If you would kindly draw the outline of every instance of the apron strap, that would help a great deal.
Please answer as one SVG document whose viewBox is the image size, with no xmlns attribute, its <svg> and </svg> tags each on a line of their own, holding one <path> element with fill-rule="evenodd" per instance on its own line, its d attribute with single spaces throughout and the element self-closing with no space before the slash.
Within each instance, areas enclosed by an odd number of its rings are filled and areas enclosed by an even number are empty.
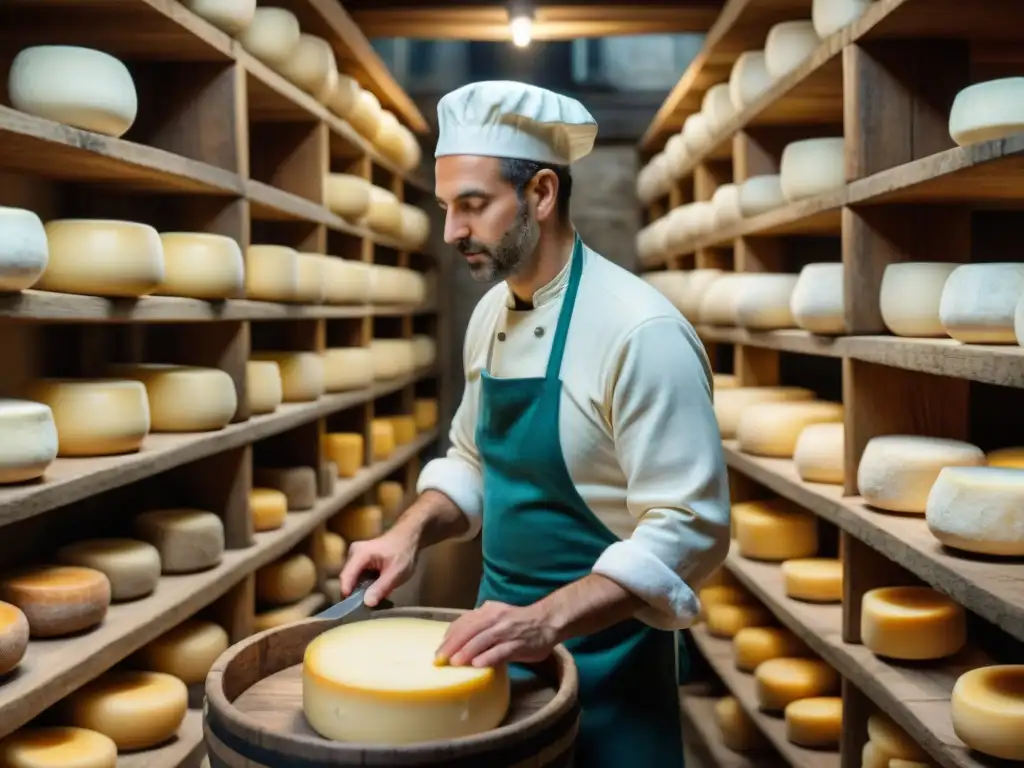
<svg viewBox="0 0 1024 768">
<path fill-rule="evenodd" d="M 546 378 L 556 380 L 559 376 L 569 328 L 581 278 L 583 265 L 582 241 L 577 231 L 575 238 L 571 260 L 570 273 L 565 294 L 560 312 L 547 367 Z"/>
</svg>

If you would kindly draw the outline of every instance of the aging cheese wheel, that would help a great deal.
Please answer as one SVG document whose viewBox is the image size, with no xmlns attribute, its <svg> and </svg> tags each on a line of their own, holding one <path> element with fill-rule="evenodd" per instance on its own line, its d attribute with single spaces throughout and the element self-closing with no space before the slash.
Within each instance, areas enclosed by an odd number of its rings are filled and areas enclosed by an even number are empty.
<svg viewBox="0 0 1024 768">
<path fill-rule="evenodd" d="M 954 733 L 970 748 L 988 756 L 1016 761 L 1024 761 L 1024 741 L 1020 738 L 1024 725 L 1024 664 L 987 666 L 967 671 L 958 678 L 952 691 L 950 705 Z"/>
<path fill-rule="evenodd" d="M 28 621 L 32 639 L 64 636 L 92 628 L 103 621 L 111 600 L 111 586 L 106 574 L 94 569 L 76 566 L 32 566 L 9 575 L 0 580 L 0 599 L 17 607 L 23 612 Z"/>
<path fill-rule="evenodd" d="M 379 127 L 383 111 L 378 98 L 369 91 L 361 89 L 354 105 L 347 118 L 351 125 L 364 137 L 371 138 L 375 135 Z"/>
<path fill-rule="evenodd" d="M 148 511 L 137 515 L 133 523 L 136 535 L 154 545 L 160 553 L 163 574 L 191 573 L 205 570 L 216 566 L 221 562 L 225 545 L 223 523 L 217 515 L 211 512 L 193 509 L 176 508 Z"/>
<path fill-rule="evenodd" d="M 985 456 L 981 449 L 964 441 L 912 435 L 886 435 L 872 438 L 865 446 L 858 469 L 858 489 L 865 501 L 872 506 L 894 512 L 925 514 L 929 492 L 943 467 L 961 466 L 980 466 L 985 464 Z"/>
<path fill-rule="evenodd" d="M 721 603 L 707 607 L 706 620 L 708 631 L 714 636 L 726 638 L 732 638 L 742 629 L 748 627 L 770 626 L 776 622 L 770 610 L 764 606 L 756 603 L 740 604 Z"/>
<path fill-rule="evenodd" d="M 61 219 L 48 221 L 45 226 L 49 252 L 47 267 L 34 287 L 41 290 L 113 297 L 139 297 L 152 293 L 165 279 L 165 270 L 162 244 L 158 232 L 150 226 L 133 222 L 91 219 Z"/>
<path fill-rule="evenodd" d="M 739 207 L 739 186 L 733 183 L 721 184 L 715 191 L 711 202 L 714 207 L 713 228 L 723 228 L 737 222 L 742 216 Z"/>
<path fill-rule="evenodd" d="M 178 625 L 141 649 L 137 656 L 140 665 L 147 670 L 172 675 L 188 685 L 203 683 L 217 658 L 229 647 L 229 634 L 219 625 L 210 621 L 191 619 Z"/>
<path fill-rule="evenodd" d="M 822 603 L 841 602 L 843 594 L 843 565 L 839 559 L 821 558 L 798 558 L 785 561 L 781 566 L 787 597 L 810 602 Z"/>
<path fill-rule="evenodd" d="M 323 436 L 322 445 L 322 452 L 326 458 L 337 466 L 339 478 L 353 478 L 364 465 L 365 445 L 363 435 L 356 433 L 328 433 Z"/>
<path fill-rule="evenodd" d="M 402 157 L 405 148 L 402 127 L 394 113 L 386 109 L 382 109 L 381 118 L 376 134 L 372 138 L 373 143 L 377 146 L 384 155 L 393 161 Z"/>
<path fill-rule="evenodd" d="M 417 251 L 423 247 L 429 238 L 431 230 L 431 222 L 429 216 L 422 210 L 409 204 L 403 203 L 400 208 L 402 221 L 400 239 L 410 250 Z"/>
<path fill-rule="evenodd" d="M 400 483 L 395 481 L 383 481 L 376 487 L 376 496 L 377 504 L 381 507 L 385 524 L 389 524 L 398 518 L 404 507 L 406 494 L 404 486 Z"/>
<path fill-rule="evenodd" d="M 810 20 L 796 20 L 779 23 L 769 29 L 765 42 L 766 69 L 774 79 L 782 78 L 809 58 L 820 45 L 820 41 Z"/>
<path fill-rule="evenodd" d="M 375 232 L 379 232 L 394 237 L 400 236 L 402 223 L 399 199 L 391 192 L 375 185 L 371 185 L 369 189 L 369 204 L 362 220 L 363 224 Z"/>
<path fill-rule="evenodd" d="M 425 431 L 432 429 L 436 426 L 438 418 L 438 403 L 436 399 L 432 398 L 418 398 L 414 401 L 413 412 L 414 419 L 418 430 Z"/>
<path fill-rule="evenodd" d="M 701 111 L 706 117 L 709 129 L 713 134 L 723 127 L 735 113 L 735 109 L 731 101 L 728 82 L 723 82 L 712 86 L 706 91 L 702 101 Z"/>
<path fill-rule="evenodd" d="M 158 550 L 147 542 L 122 538 L 101 538 L 86 540 L 67 545 L 57 551 L 56 560 L 63 564 L 90 568 L 105 573 L 110 583 L 112 601 L 131 601 L 147 596 L 155 590 L 161 574 L 161 562 Z"/>
<path fill-rule="evenodd" d="M 824 39 L 856 21 L 867 9 L 871 4 L 873 0 L 814 0 L 812 7 L 812 23 L 819 38 Z"/>
<path fill-rule="evenodd" d="M 373 339 L 370 343 L 370 348 L 374 364 L 374 375 L 376 380 L 384 380 L 411 375 L 415 368 L 415 352 L 411 340 L 405 339 Z"/>
<path fill-rule="evenodd" d="M 373 354 L 367 345 L 357 347 L 336 347 L 325 350 L 323 354 L 324 362 L 325 387 L 327 392 L 337 392 L 370 387 L 374 380 Z"/>
<path fill-rule="evenodd" d="M 704 295 L 710 286 L 724 274 L 720 269 L 696 269 L 689 271 L 685 289 L 680 297 L 678 308 L 691 323 L 696 323 L 700 321 L 700 309 Z"/>
<path fill-rule="evenodd" d="M 41 403 L 49 407 L 52 413 L 58 436 L 58 455 L 62 457 L 90 457 L 121 454 L 137 451 L 150 428 L 150 412 L 146 389 L 142 383 L 132 380 L 95 380 L 46 379 L 33 382 L 26 390 L 27 399 Z"/>
<path fill-rule="evenodd" d="M 819 749 L 836 749 L 839 745 L 842 728 L 842 698 L 837 696 L 811 697 L 791 702 L 785 707 L 784 714 L 787 739 L 798 746 Z"/>
<path fill-rule="evenodd" d="M 445 622 L 417 618 L 395 617 L 356 622 L 333 628 L 316 637 L 307 647 L 303 663 L 303 710 L 310 725 L 321 735 L 331 740 L 394 745 L 423 741 L 447 740 L 485 732 L 499 725 L 506 716 L 510 702 L 510 685 L 506 667 L 439 666 L 434 663 L 435 653 L 449 625 Z"/>
<path fill-rule="evenodd" d="M 728 749 L 737 752 L 759 751 L 766 748 L 768 744 L 767 740 L 756 724 L 744 710 L 737 699 L 731 695 L 717 700 L 714 706 L 715 721 L 720 733 L 723 745 Z"/>
<path fill-rule="evenodd" d="M 704 151 L 710 143 L 712 136 L 706 115 L 698 111 L 685 119 L 682 133 L 688 151 L 692 156 Z"/>
<path fill-rule="evenodd" d="M 276 302 L 292 302 L 298 292 L 299 278 L 299 262 L 298 253 L 295 249 L 274 245 L 252 245 L 247 248 L 245 256 L 245 289 L 246 297 L 252 300 Z"/>
<path fill-rule="evenodd" d="M 185 717 L 188 701 L 188 692 L 185 683 L 172 675 L 155 672 L 114 669 L 71 694 L 64 702 L 72 725 L 97 731 L 110 737 L 121 751 L 148 749 L 168 740 L 177 733 Z"/>
<path fill-rule="evenodd" d="M 371 423 L 371 457 L 373 461 L 384 461 L 392 455 L 396 448 L 396 439 L 393 422 L 388 418 L 374 418 Z"/>
<path fill-rule="evenodd" d="M 901 586 L 871 589 L 862 596 L 861 631 L 863 645 L 877 655 L 892 659 L 917 661 L 939 659 L 954 655 L 962 649 L 966 642 L 966 616 L 964 608 L 948 597 L 928 587 Z"/>
<path fill-rule="evenodd" d="M 795 323 L 791 310 L 791 299 L 798 280 L 798 275 L 790 274 L 757 273 L 749 275 L 737 292 L 736 307 L 736 319 L 739 326 L 753 330 L 774 330 L 794 327 Z"/>
<path fill-rule="evenodd" d="M 45 229 L 39 217 L 33 212 L 23 209 L 0 206 L 0 292 L 16 292 L 31 287 L 43 273 L 48 263 L 48 247 Z"/>
<path fill-rule="evenodd" d="M 889 768 L 890 760 L 889 755 L 884 752 L 875 744 L 869 740 L 864 746 L 862 750 L 862 759 L 861 768 Z"/>
<path fill-rule="evenodd" d="M 957 263 L 935 262 L 902 262 L 887 265 L 883 274 L 880 292 L 880 310 L 883 321 L 890 332 L 898 336 L 911 337 L 941 337 L 947 335 L 940 318 L 940 303 L 945 285 L 951 273 L 961 265 Z"/>
<path fill-rule="evenodd" d="M 167 232 L 159 235 L 162 244 L 165 274 L 163 282 L 153 291 L 156 295 L 177 296 L 209 300 L 219 300 L 241 297 L 245 292 L 245 265 L 240 245 L 232 238 L 216 234 L 183 232 Z"/>
<path fill-rule="evenodd" d="M 736 431 L 736 435 L 740 450 L 755 455 L 780 458 L 791 458 L 794 454 L 799 436 L 806 427 L 814 424 L 843 422 L 844 410 L 842 404 L 823 401 L 798 402 L 772 402 L 753 405 L 744 411 Z"/>
<path fill-rule="evenodd" d="M 774 386 L 770 387 L 739 387 L 715 393 L 714 410 L 722 438 L 727 439 L 734 438 L 742 416 L 748 409 L 758 404 L 791 401 L 811 401 L 814 397 L 813 391 L 799 387 L 787 387 Z"/>
<path fill-rule="evenodd" d="M 314 508 L 318 496 L 316 471 L 311 467 L 297 467 L 277 468 L 259 467 L 254 469 L 254 480 L 256 484 L 278 490 L 285 495 L 288 510 L 308 510 Z"/>
<path fill-rule="evenodd" d="M 349 113 L 355 105 L 361 89 L 357 81 L 353 78 L 340 72 L 334 87 L 329 96 L 327 105 L 339 117 L 346 118 Z"/>
<path fill-rule="evenodd" d="M 278 529 L 284 525 L 288 512 L 287 497 L 280 491 L 270 488 L 253 488 L 249 493 L 249 510 L 253 531 L 260 532 Z"/>
<path fill-rule="evenodd" d="M 280 73 L 297 86 L 323 103 L 332 94 L 338 79 L 338 70 L 336 58 L 330 43 L 326 40 L 314 35 L 302 33 L 290 54 L 279 66 Z"/>
<path fill-rule="evenodd" d="M 756 694 L 760 708 L 767 711 L 783 711 L 790 703 L 803 699 L 830 695 L 838 691 L 840 680 L 838 673 L 823 660 L 809 658 L 775 658 L 764 662 L 755 670 Z"/>
<path fill-rule="evenodd" d="M 234 383 L 230 375 L 221 369 L 148 363 L 109 366 L 111 376 L 139 381 L 145 386 L 149 405 L 151 432 L 201 432 L 221 429 L 229 423 L 237 410 L 238 402 Z"/>
<path fill-rule="evenodd" d="M 1024 77 L 1008 77 L 973 84 L 961 90 L 955 98 L 950 112 L 948 124 L 950 137 L 960 146 L 1001 139 L 1024 130 L 1024 108 L 1020 105 L 1024 91 Z"/>
<path fill-rule="evenodd" d="M 793 454 L 794 464 L 801 479 L 806 482 L 834 484 L 843 484 L 845 475 L 845 429 L 843 423 L 813 424 L 804 428 L 799 435 Z"/>
<path fill-rule="evenodd" d="M 323 531 L 320 535 L 320 543 L 324 567 L 329 574 L 335 575 L 339 574 L 344 564 L 347 550 L 347 544 L 343 537 L 331 531 Z"/>
<path fill-rule="evenodd" d="M 741 555 L 748 558 L 769 561 L 779 561 L 812 556 L 818 550 L 818 518 L 782 498 L 749 506 L 735 516 L 736 541 Z"/>
<path fill-rule="evenodd" d="M 425 334 L 415 334 L 413 338 L 414 363 L 416 368 L 421 369 L 432 366 L 436 361 L 436 343 L 433 338 Z"/>
<path fill-rule="evenodd" d="M 841 262 L 807 264 L 802 269 L 791 297 L 790 310 L 797 326 L 812 333 L 823 335 L 840 335 L 845 332 L 843 275 L 844 267 Z"/>
<path fill-rule="evenodd" d="M 247 28 L 253 21 L 257 5 L 255 0 L 184 0 L 184 4 L 192 11 L 231 36 L 237 36 Z"/>
<path fill-rule="evenodd" d="M 117 745 L 108 736 L 93 730 L 65 726 L 29 727 L 19 729 L 0 741 L 0 764 L 8 768 L 117 768 Z"/>
<path fill-rule="evenodd" d="M 986 457 L 988 466 L 1020 469 L 1024 469 L 1024 447 L 1009 447 L 994 450 L 989 452 Z"/>
<path fill-rule="evenodd" d="M 252 360 L 276 362 L 281 372 L 283 398 L 283 402 L 308 402 L 318 400 L 325 392 L 325 375 L 323 358 L 320 354 L 313 352 L 259 351 L 250 354 Z"/>
<path fill-rule="evenodd" d="M 705 586 L 700 589 L 698 595 L 701 605 L 701 617 L 706 618 L 707 612 L 712 606 L 721 605 L 742 605 L 757 604 L 757 600 L 746 588 L 739 584 L 722 584 Z"/>
<path fill-rule="evenodd" d="M 0 675 L 5 675 L 19 665 L 27 648 L 30 635 L 30 629 L 28 621 L 23 611 L 15 605 L 5 602 L 0 602 Z"/>
<path fill-rule="evenodd" d="M 283 402 L 283 384 L 280 369 L 277 363 L 273 361 L 265 361 L 249 360 L 246 365 L 246 383 L 248 399 L 251 412 L 254 415 L 273 413 Z"/>
<path fill-rule="evenodd" d="M 359 220 L 367 211 L 370 204 L 370 191 L 372 184 L 362 177 L 350 174 L 328 174 L 324 180 L 325 205 L 332 211 L 340 216 L 353 220 Z"/>
<path fill-rule="evenodd" d="M 1015 344 L 1020 343 L 1015 334 L 1015 310 L 1019 300 L 1024 293 L 1024 263 L 973 263 L 961 265 L 952 271 L 945 283 L 940 301 L 939 315 L 943 328 L 949 336 L 964 343 L 985 344 Z"/>
<path fill-rule="evenodd" d="M 739 203 L 741 214 L 745 217 L 753 217 L 785 205 L 787 201 L 782 190 L 781 177 L 775 174 L 754 176 L 741 183 L 739 194 Z"/>
<path fill-rule="evenodd" d="M 383 532 L 383 511 L 379 505 L 364 505 L 347 508 L 333 518 L 329 524 L 330 529 L 341 536 L 348 542 L 369 540 L 380 536 Z"/>
<path fill-rule="evenodd" d="M 783 194 L 788 202 L 792 202 L 824 193 L 843 186 L 845 182 L 845 171 L 844 138 L 829 138 L 808 139 L 794 142 L 786 146 L 783 152 L 780 164 L 780 182 Z"/>
<path fill-rule="evenodd" d="M 297 285 L 294 301 L 306 304 L 322 304 L 326 297 L 326 287 L 325 278 L 328 256 L 321 254 L 299 252 L 298 256 Z"/>
<path fill-rule="evenodd" d="M 669 174 L 674 178 L 678 178 L 682 176 L 685 171 L 689 155 L 682 133 L 678 132 L 669 137 L 666 142 L 664 151 L 667 159 L 667 165 L 669 169 Z"/>
<path fill-rule="evenodd" d="M 255 578 L 255 589 L 257 600 L 272 605 L 283 605 L 295 603 L 309 595 L 316 588 L 317 572 L 313 559 L 304 554 L 292 554 L 258 569 Z"/>
<path fill-rule="evenodd" d="M 280 67 L 287 61 L 299 43 L 301 31 L 297 17 L 288 10 L 277 7 L 261 6 L 256 9 L 251 22 L 237 37 L 238 41 L 247 52 L 272 67 Z"/>
<path fill-rule="evenodd" d="M 730 98 L 736 111 L 741 111 L 759 99 L 770 87 L 772 83 L 772 78 L 767 69 L 764 50 L 751 50 L 743 53 L 738 57 L 730 72 L 729 86 Z"/>
<path fill-rule="evenodd" d="M 400 415 L 387 418 L 392 428 L 394 442 L 396 446 L 402 446 L 407 445 L 416 439 L 417 432 L 414 417 L 407 415 Z"/>
<path fill-rule="evenodd" d="M 870 715 L 867 722 L 867 730 L 870 741 L 876 746 L 877 750 L 893 759 L 923 761 L 928 759 L 927 753 L 898 725 L 887 714 L 876 712 Z"/>
<path fill-rule="evenodd" d="M 990 556 L 1019 557 L 1024 555 L 1024 469 L 1001 467 L 946 467 L 940 471 L 927 498 L 925 509 L 926 521 L 930 532 L 944 545 L 961 550 Z"/>
<path fill-rule="evenodd" d="M 0 399 L 0 471 L 0 484 L 19 483 L 40 478 L 58 454 L 58 436 L 52 410 L 48 405 L 24 400 Z"/>
<path fill-rule="evenodd" d="M 297 622 L 310 618 L 310 609 L 306 600 L 293 604 L 261 610 L 254 614 L 253 627 L 253 632 L 259 632 Z"/>
<path fill-rule="evenodd" d="M 736 667 L 741 671 L 752 672 L 762 663 L 770 659 L 779 658 L 797 658 L 810 655 L 810 651 L 804 642 L 789 630 L 783 627 L 748 627 L 738 630 L 733 639 L 733 644 Z"/>
</svg>

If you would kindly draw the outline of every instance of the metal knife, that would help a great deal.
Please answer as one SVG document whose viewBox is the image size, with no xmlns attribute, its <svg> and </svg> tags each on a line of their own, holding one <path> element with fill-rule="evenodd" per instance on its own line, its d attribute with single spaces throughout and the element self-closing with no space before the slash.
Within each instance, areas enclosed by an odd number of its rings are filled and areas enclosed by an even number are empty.
<svg viewBox="0 0 1024 768">
<path fill-rule="evenodd" d="M 385 600 L 372 609 L 364 604 L 365 591 L 376 581 L 376 575 L 372 578 L 365 578 L 359 581 L 351 594 L 339 602 L 329 607 L 323 611 L 311 617 L 318 620 L 337 620 L 349 617 L 362 611 L 368 612 L 374 610 L 392 607 L 391 603 Z"/>
</svg>

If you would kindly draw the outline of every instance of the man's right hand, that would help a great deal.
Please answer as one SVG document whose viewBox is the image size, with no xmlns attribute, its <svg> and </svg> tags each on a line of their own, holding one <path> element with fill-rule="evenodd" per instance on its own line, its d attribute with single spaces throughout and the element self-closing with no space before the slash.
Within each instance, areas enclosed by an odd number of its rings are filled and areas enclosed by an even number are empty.
<svg viewBox="0 0 1024 768">
<path fill-rule="evenodd" d="M 412 576 L 415 570 L 419 546 L 416 539 L 400 527 L 396 526 L 381 536 L 371 540 L 350 543 L 347 559 L 339 576 L 341 597 L 350 596 L 364 571 L 377 571 L 380 577 L 365 591 L 364 603 L 370 607 L 375 607 L 395 589 L 407 582 Z"/>
</svg>

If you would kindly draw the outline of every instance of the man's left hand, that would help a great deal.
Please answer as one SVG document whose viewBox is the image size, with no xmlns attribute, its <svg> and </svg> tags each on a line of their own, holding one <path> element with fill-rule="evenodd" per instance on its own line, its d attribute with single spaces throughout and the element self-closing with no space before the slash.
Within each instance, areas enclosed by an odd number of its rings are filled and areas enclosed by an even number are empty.
<svg viewBox="0 0 1024 768">
<path fill-rule="evenodd" d="M 504 662 L 538 662 L 549 656 L 558 641 L 557 629 L 541 603 L 520 607 L 497 602 L 485 602 L 478 608 L 465 614 L 451 624 L 437 652 L 437 658 L 455 666 L 470 665 L 476 667 L 494 666 Z"/>
</svg>

